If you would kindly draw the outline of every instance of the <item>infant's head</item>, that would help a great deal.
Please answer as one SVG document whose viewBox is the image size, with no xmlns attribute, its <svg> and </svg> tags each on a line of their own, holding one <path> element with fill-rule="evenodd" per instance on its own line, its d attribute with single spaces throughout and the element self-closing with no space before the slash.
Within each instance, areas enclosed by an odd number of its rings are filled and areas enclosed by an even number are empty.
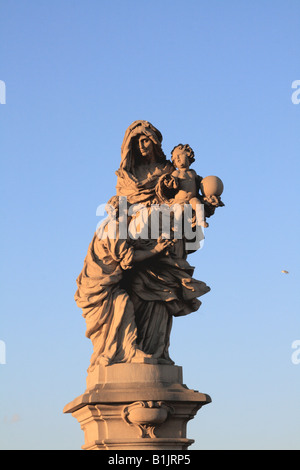
<svg viewBox="0 0 300 470">
<path fill-rule="evenodd" d="M 172 157 L 172 161 L 174 166 L 179 169 L 184 169 L 189 167 L 195 160 L 194 156 L 194 152 L 191 147 L 187 144 L 183 145 L 184 144 L 177 144 L 179 145 L 175 146 L 171 153 Z"/>
</svg>

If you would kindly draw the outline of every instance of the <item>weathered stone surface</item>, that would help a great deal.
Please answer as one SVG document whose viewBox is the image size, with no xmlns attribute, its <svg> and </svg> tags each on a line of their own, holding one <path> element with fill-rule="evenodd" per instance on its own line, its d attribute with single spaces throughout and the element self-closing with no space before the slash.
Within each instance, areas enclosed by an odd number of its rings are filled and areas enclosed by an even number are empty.
<svg viewBox="0 0 300 470">
<path fill-rule="evenodd" d="M 88 249 L 83 268 L 77 279 L 76 303 L 82 310 L 87 325 L 86 336 L 91 339 L 94 349 L 90 363 L 90 370 L 99 365 L 134 362 L 144 363 L 148 359 L 155 359 L 164 364 L 174 364 L 168 353 L 173 318 L 187 315 L 198 310 L 201 304 L 199 298 L 210 291 L 210 287 L 193 277 L 194 269 L 187 261 L 188 254 L 200 247 L 199 243 L 204 236 L 200 226 L 207 226 L 206 218 L 214 214 L 216 207 L 223 205 L 218 195 L 211 195 L 209 200 L 199 192 L 202 179 L 190 166 L 194 159 L 194 153 L 190 146 L 179 144 L 172 150 L 172 161 L 168 160 L 162 149 L 162 134 L 149 122 L 140 120 L 135 122 L 126 130 L 121 149 L 121 162 L 117 174 L 116 194 L 109 199 L 107 206 L 108 217 L 96 231 Z M 162 211 L 168 212 L 168 223 L 158 222 Z M 186 212 L 190 207 L 190 217 Z"/>
<path fill-rule="evenodd" d="M 75 416 L 85 433 L 85 449 L 185 449 L 193 442 L 186 437 L 186 424 L 202 406 L 211 401 L 209 396 L 190 389 L 182 383 L 182 368 L 175 365 L 169 355 L 170 335 L 174 318 L 196 312 L 202 303 L 198 298 L 211 291 L 205 282 L 193 278 L 195 268 L 187 261 L 188 255 L 200 248 L 200 241 L 204 238 L 203 227 L 208 227 L 206 220 L 215 213 L 216 208 L 224 205 L 220 197 L 223 191 L 223 182 L 217 177 L 202 178 L 190 166 L 195 160 L 194 152 L 189 145 L 178 144 L 173 149 L 169 161 L 162 150 L 162 133 L 148 121 L 138 120 L 130 125 L 125 133 L 121 148 L 121 161 L 117 172 L 116 191 L 106 205 L 108 217 L 97 229 L 89 246 L 82 270 L 77 280 L 76 302 L 86 321 L 86 334 L 94 346 L 88 370 L 86 391 L 66 406 L 64 412 Z"/>
<path fill-rule="evenodd" d="M 85 444 L 82 449 L 97 450 L 128 449 L 184 450 L 194 442 L 186 437 L 186 426 L 188 421 L 192 419 L 200 408 L 211 401 L 210 396 L 187 388 L 182 382 L 182 368 L 178 366 L 153 364 L 130 364 L 116 364 L 106 367 L 100 366 L 87 377 L 87 388 L 84 394 L 78 397 L 65 407 L 64 412 L 71 413 L 78 420 L 85 435 Z"/>
</svg>

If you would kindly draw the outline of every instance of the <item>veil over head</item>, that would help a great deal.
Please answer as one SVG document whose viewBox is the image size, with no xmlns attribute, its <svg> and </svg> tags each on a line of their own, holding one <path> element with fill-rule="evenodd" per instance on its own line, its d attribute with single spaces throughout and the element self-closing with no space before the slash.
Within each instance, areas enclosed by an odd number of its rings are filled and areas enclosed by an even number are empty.
<svg viewBox="0 0 300 470">
<path fill-rule="evenodd" d="M 118 174 L 125 172 L 134 173 L 134 167 L 136 163 L 134 154 L 133 150 L 133 143 L 135 138 L 140 135 L 144 135 L 151 139 L 154 145 L 154 150 L 156 154 L 157 161 L 162 162 L 166 160 L 166 157 L 162 150 L 161 145 L 163 138 L 161 132 L 156 128 L 149 122 L 144 120 L 136 120 L 128 127 L 125 133 L 121 148 L 121 162 L 120 167 L 117 173 Z"/>
</svg>

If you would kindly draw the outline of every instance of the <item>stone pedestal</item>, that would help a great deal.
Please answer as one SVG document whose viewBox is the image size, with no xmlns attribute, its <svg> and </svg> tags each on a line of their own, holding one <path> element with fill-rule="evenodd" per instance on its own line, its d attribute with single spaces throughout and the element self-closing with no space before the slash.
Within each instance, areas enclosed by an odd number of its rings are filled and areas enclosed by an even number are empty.
<svg viewBox="0 0 300 470">
<path fill-rule="evenodd" d="M 186 437 L 186 426 L 188 421 L 193 418 L 201 407 L 211 402 L 210 396 L 187 388 L 182 381 L 182 368 L 178 366 L 155 364 L 126 363 L 107 366 L 98 366 L 87 376 L 87 389 L 83 394 L 64 407 L 64 413 L 70 413 L 78 420 L 85 435 L 85 443 L 81 448 L 89 450 L 186 450 L 194 441 Z"/>
</svg>

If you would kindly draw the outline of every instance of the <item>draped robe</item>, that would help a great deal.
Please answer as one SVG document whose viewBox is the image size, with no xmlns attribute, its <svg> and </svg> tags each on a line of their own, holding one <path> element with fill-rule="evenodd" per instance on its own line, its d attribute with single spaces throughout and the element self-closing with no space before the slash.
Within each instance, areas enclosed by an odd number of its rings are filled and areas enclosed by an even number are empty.
<svg viewBox="0 0 300 470">
<path fill-rule="evenodd" d="M 183 240 L 178 240 L 168 252 L 149 258 L 142 262 L 134 262 L 135 250 L 151 250 L 157 243 L 156 239 L 139 240 L 127 238 L 120 238 L 118 227 L 119 221 L 117 217 L 116 224 L 117 228 L 115 238 L 104 237 L 105 223 L 95 234 L 89 247 L 82 271 L 78 277 L 75 298 L 77 304 L 82 310 L 87 325 L 86 336 L 90 338 L 94 348 L 89 369 L 92 370 L 96 364 L 107 365 L 120 362 L 140 361 L 144 357 L 151 357 L 162 363 L 173 364 L 169 356 L 170 335 L 173 317 L 185 315 L 197 310 L 201 304 L 198 297 L 208 292 L 210 288 L 203 282 L 192 278 L 194 269 L 188 262 Z M 126 132 L 121 150 L 122 161 L 119 169 L 116 173 L 118 177 L 115 195 L 127 198 L 128 207 L 138 203 L 143 204 L 148 208 L 151 216 L 151 204 L 160 204 L 156 189 L 160 178 L 171 173 L 174 169 L 161 150 L 161 133 L 146 121 L 136 121 Z M 157 159 L 155 166 L 138 170 L 138 162 L 134 154 L 133 139 L 142 133 L 152 139 L 156 151 Z"/>
</svg>

